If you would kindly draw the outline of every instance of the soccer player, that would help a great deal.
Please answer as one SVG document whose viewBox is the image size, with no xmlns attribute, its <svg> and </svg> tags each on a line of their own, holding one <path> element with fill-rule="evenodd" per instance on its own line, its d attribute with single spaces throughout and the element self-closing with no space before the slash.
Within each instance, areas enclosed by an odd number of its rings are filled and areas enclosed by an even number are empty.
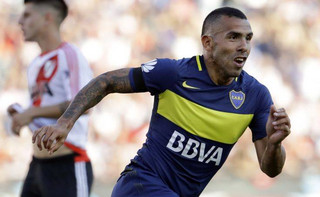
<svg viewBox="0 0 320 197">
<path fill-rule="evenodd" d="M 154 97 L 154 108 L 146 141 L 122 173 L 113 190 L 112 196 L 117 197 L 135 196 L 146 197 L 154 196 L 169 197 L 190 197 L 199 196 L 211 179 L 224 163 L 234 145 L 248 126 L 252 130 L 252 136 L 261 170 L 270 177 L 274 177 L 281 173 L 285 160 L 285 151 L 281 143 L 290 133 L 290 120 L 284 108 L 275 108 L 268 89 L 242 69 L 249 55 L 253 33 L 246 16 L 239 9 L 224 7 L 212 11 L 206 18 L 203 23 L 201 40 L 203 48 L 203 55 L 176 60 L 170 59 L 156 59 L 143 64 L 140 68 L 128 68 L 107 72 L 94 79 L 79 92 L 64 114 L 60 117 L 55 125 L 44 127 L 34 132 L 33 141 L 41 150 L 43 145 L 50 153 L 54 153 L 64 142 L 75 122 L 81 114 L 98 103 L 102 98 L 111 93 L 128 93 L 149 91 Z"/>
<path fill-rule="evenodd" d="M 66 17 L 69 9 L 63 0 L 24 0 L 25 5 L 24 10 L 19 20 L 20 25 L 24 35 L 25 41 L 33 41 L 37 43 L 41 50 L 41 54 L 34 59 L 28 68 L 27 74 L 29 91 L 31 100 L 30 105 L 27 109 L 23 110 L 18 109 L 20 105 L 14 104 L 9 106 L 8 111 L 12 118 L 12 129 L 15 134 L 19 135 L 21 128 L 25 125 L 29 125 L 30 129 L 33 131 L 44 126 L 54 124 L 66 109 L 70 102 L 81 88 L 89 82 L 92 78 L 93 74 L 86 60 L 78 48 L 73 45 L 63 41 L 60 34 L 60 25 Z M 60 196 L 77 197 L 85 197 L 89 195 L 93 180 L 93 173 L 91 163 L 87 154 L 85 147 L 87 141 L 88 123 L 88 114 L 84 114 L 79 117 L 65 142 L 58 151 L 51 155 L 46 151 L 40 151 L 36 145 L 33 145 L 33 156 L 26 179 L 25 179 L 21 195 L 23 197 L 56 197 Z"/>
</svg>

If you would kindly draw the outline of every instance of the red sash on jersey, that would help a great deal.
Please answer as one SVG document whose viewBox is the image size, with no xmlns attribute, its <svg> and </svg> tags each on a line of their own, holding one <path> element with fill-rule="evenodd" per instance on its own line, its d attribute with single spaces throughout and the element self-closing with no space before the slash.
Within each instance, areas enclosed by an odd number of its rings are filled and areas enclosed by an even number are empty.
<svg viewBox="0 0 320 197">
<path fill-rule="evenodd" d="M 48 86 L 49 81 L 52 79 L 56 72 L 58 67 L 58 58 L 57 54 L 46 61 L 40 69 L 38 73 L 38 75 L 36 79 L 36 85 L 32 90 L 32 94 L 33 105 L 36 106 L 40 106 L 42 99 L 43 94 L 46 93 L 52 94 Z"/>
<path fill-rule="evenodd" d="M 90 161 L 90 160 L 87 154 L 86 150 L 80 148 L 73 145 L 73 144 L 66 142 L 64 142 L 64 145 L 72 150 L 76 153 L 79 154 L 79 155 L 75 157 L 75 162 L 80 162 L 84 161 L 86 162 Z"/>
</svg>

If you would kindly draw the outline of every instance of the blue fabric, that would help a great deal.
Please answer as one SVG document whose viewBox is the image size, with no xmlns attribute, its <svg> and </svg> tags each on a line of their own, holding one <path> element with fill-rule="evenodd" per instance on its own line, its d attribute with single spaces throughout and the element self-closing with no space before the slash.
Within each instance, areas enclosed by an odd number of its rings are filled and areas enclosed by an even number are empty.
<svg viewBox="0 0 320 197">
<path fill-rule="evenodd" d="M 139 178 L 151 181 L 150 185 L 145 185 L 145 190 L 142 190 L 141 196 L 148 196 L 148 193 L 142 192 L 151 190 L 159 184 L 159 192 L 163 186 L 167 186 L 170 190 L 179 195 L 184 197 L 199 196 L 211 179 L 222 166 L 227 158 L 234 144 L 227 144 L 203 138 L 189 132 L 157 113 L 159 101 L 159 97 L 164 91 L 169 90 L 174 93 L 187 100 L 209 109 L 231 114 L 253 114 L 253 119 L 247 126 L 251 128 L 253 141 L 266 137 L 266 123 L 271 105 L 273 103 L 268 89 L 254 78 L 244 71 L 241 72 L 240 76 L 229 85 L 223 86 L 219 86 L 213 83 L 208 73 L 202 56 L 200 56 L 200 65 L 197 64 L 196 57 L 180 59 L 181 60 L 160 59 L 153 60 L 142 65 L 143 78 L 148 91 L 155 97 L 154 102 L 154 106 L 149 130 L 147 134 L 147 139 L 142 148 L 138 151 L 137 155 L 128 166 L 137 170 Z M 126 190 L 124 182 L 127 181 L 133 184 L 126 174 L 125 176 L 121 177 L 114 190 L 119 191 Z M 146 172 L 151 172 L 161 180 L 161 184 L 153 179 L 149 179 Z M 143 168 L 147 171 L 139 174 L 138 168 Z M 131 83 L 134 83 L 132 77 L 130 77 Z M 200 117 L 206 114 L 196 114 Z M 237 97 L 233 99 L 230 95 Z"/>
</svg>

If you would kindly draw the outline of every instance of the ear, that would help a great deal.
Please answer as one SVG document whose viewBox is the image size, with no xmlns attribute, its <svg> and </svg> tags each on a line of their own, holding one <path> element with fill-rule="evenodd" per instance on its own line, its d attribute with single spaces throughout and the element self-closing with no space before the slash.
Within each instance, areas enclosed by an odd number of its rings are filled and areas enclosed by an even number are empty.
<svg viewBox="0 0 320 197">
<path fill-rule="evenodd" d="M 52 14 L 50 12 L 46 12 L 44 16 L 46 21 L 46 22 L 50 23 L 52 20 Z"/>
<path fill-rule="evenodd" d="M 49 12 L 46 12 L 44 16 L 45 18 L 46 23 L 49 24 L 54 24 L 56 21 L 55 16 L 53 12 L 47 11 Z"/>
<path fill-rule="evenodd" d="M 214 44 L 213 38 L 212 37 L 207 35 L 203 35 L 201 38 L 201 40 L 203 48 L 204 49 L 207 51 L 213 50 L 212 49 L 212 48 Z"/>
</svg>

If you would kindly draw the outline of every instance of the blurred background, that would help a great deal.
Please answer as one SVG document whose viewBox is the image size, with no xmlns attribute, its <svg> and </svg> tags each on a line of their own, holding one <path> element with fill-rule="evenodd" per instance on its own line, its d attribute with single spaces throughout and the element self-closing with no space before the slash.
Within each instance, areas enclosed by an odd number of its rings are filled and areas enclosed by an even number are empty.
<svg viewBox="0 0 320 197">
<path fill-rule="evenodd" d="M 262 197 L 311 197 L 320 196 L 320 77 L 320 0 L 137 0 L 68 0 L 70 12 L 62 28 L 64 40 L 75 44 L 80 48 L 88 60 L 96 76 L 110 70 L 126 67 L 135 67 L 154 58 L 179 58 L 202 54 L 202 48 L 200 44 L 200 36 L 202 23 L 206 15 L 214 9 L 223 6 L 233 6 L 242 10 L 247 16 L 251 24 L 254 34 L 252 50 L 245 67 L 246 71 L 268 87 L 277 107 L 285 107 L 291 119 L 292 125 L 292 133 L 284 143 L 287 153 L 287 160 L 282 174 L 273 180 L 260 172 L 249 129 L 236 145 L 226 163 L 209 184 L 201 196 L 206 197 Z M 0 151 L 0 197 L 18 197 L 31 157 L 31 132 L 25 127 L 20 137 L 10 136 L 5 129 L 8 122 L 6 110 L 11 103 L 17 102 L 26 107 L 29 100 L 26 79 L 26 70 L 29 63 L 40 51 L 36 43 L 25 43 L 17 21 L 23 9 L 23 0 L 0 0 Z M 112 188 L 124 167 L 144 142 L 152 107 L 153 99 L 147 92 L 133 95 L 110 95 L 95 107 L 91 111 L 88 151 L 93 163 L 95 178 L 92 197 L 110 196 Z"/>
</svg>

